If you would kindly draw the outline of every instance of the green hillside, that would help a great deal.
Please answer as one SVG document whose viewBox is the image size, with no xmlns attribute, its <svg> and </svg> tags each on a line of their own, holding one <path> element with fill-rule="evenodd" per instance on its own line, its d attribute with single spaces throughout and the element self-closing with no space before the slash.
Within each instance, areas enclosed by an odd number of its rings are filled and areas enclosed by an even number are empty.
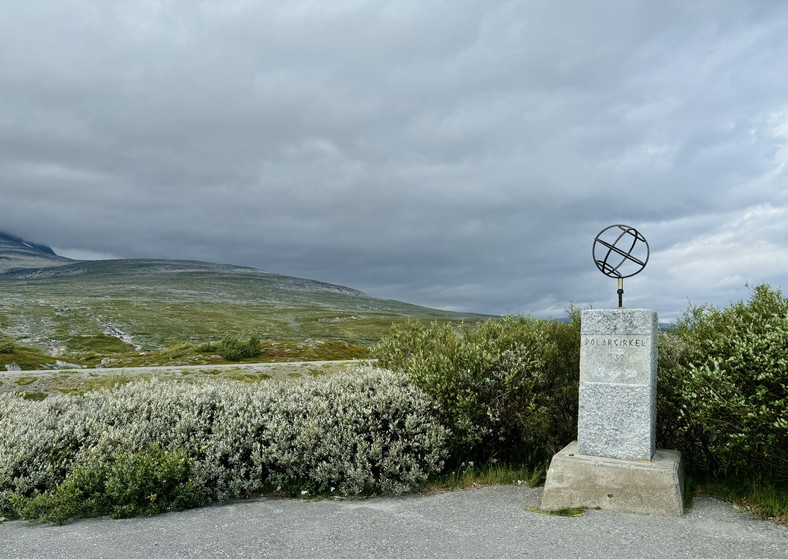
<svg viewBox="0 0 788 559">
<path fill-rule="evenodd" d="M 151 260 L 76 261 L 55 267 L 15 269 L 0 274 L 0 340 L 12 341 L 18 346 L 33 348 L 44 354 L 42 361 L 51 361 L 50 356 L 69 362 L 95 364 L 102 357 L 138 357 L 135 361 L 175 362 L 202 344 L 216 343 L 227 335 L 238 337 L 257 336 L 264 340 L 292 340 L 290 349 L 283 353 L 294 356 L 306 352 L 318 359 L 323 354 L 313 351 L 321 340 L 340 340 L 342 346 L 369 345 L 381 337 L 394 322 L 411 318 L 426 320 L 470 321 L 488 318 L 481 315 L 460 314 L 371 297 L 357 290 L 321 282 L 278 275 L 250 268 L 189 261 Z M 282 354 L 282 344 L 269 344 L 268 355 Z M 0 368 L 15 355 L 0 352 Z M 177 343 L 188 341 L 192 346 Z"/>
</svg>

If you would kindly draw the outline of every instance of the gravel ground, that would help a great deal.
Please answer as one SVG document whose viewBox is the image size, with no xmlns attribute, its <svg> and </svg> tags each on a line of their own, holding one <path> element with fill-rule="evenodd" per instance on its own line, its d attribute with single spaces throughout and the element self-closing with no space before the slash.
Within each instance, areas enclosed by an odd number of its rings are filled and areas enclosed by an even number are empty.
<svg viewBox="0 0 788 559">
<path fill-rule="evenodd" d="M 0 558 L 86 558 L 174 558 L 197 557 L 238 558 L 278 557 L 297 558 L 502 557 L 623 558 L 788 558 L 788 528 L 753 518 L 727 504 L 710 498 L 697 498 L 690 512 L 681 517 L 658 517 L 593 510 L 578 518 L 555 517 L 526 510 L 540 505 L 542 489 L 511 486 L 497 486 L 473 490 L 438 494 L 346 501 L 306 501 L 261 499 L 230 503 L 152 517 L 117 520 L 106 518 L 80 520 L 60 527 L 36 525 L 21 521 L 0 523 Z"/>
</svg>

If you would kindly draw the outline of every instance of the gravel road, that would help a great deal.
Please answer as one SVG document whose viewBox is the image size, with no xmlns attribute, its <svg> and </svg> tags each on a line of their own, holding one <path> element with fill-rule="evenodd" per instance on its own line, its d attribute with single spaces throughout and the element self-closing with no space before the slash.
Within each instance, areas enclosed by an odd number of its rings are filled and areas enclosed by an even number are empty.
<svg viewBox="0 0 788 559">
<path fill-rule="evenodd" d="M 690 512 L 681 517 L 657 517 L 593 510 L 578 518 L 555 517 L 526 510 L 540 505 L 542 489 L 513 486 L 497 486 L 442 494 L 345 501 L 306 501 L 261 499 L 236 502 L 152 517 L 117 520 L 106 518 L 80 520 L 60 527 L 36 525 L 21 521 L 0 523 L 0 557 L 34 559 L 96 558 L 133 559 L 204 557 L 229 558 L 329 558 L 467 557 L 472 558 L 538 557 L 583 558 L 591 557 L 620 558 L 788 558 L 788 528 L 753 518 L 725 503 L 709 498 L 697 498 Z"/>
</svg>

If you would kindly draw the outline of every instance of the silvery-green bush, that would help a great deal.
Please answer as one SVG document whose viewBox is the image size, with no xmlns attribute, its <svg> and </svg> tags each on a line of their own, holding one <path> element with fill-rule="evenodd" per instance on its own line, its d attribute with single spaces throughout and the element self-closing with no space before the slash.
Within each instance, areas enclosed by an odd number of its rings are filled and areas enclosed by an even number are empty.
<svg viewBox="0 0 788 559">
<path fill-rule="evenodd" d="M 448 431 L 437 422 L 435 403 L 403 376 L 386 371 L 364 368 L 352 373 L 311 380 L 301 384 L 255 385 L 221 382 L 198 385 L 155 381 L 130 383 L 115 389 L 76 396 L 52 396 L 38 403 L 10 395 L 0 397 L 0 516 L 18 517 L 19 502 L 54 492 L 78 468 L 114 464 L 123 456 L 138 455 L 154 448 L 188 457 L 190 481 L 205 501 L 251 496 L 276 487 L 297 486 L 309 491 L 350 495 L 378 491 L 401 493 L 443 469 Z"/>
</svg>

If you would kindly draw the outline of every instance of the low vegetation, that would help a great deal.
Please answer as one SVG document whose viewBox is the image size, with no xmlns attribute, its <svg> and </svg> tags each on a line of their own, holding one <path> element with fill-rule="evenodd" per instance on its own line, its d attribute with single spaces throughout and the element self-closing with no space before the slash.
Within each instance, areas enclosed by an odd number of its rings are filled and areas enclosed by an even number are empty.
<svg viewBox="0 0 788 559">
<path fill-rule="evenodd" d="M 396 493 L 419 487 L 452 488 L 494 482 L 533 484 L 542 481 L 549 457 L 576 436 L 580 314 L 572 308 L 569 322 L 549 322 L 510 316 L 480 324 L 461 325 L 414 322 L 398 324 L 371 351 L 387 371 L 364 369 L 357 373 L 322 376 L 294 384 L 203 382 L 196 384 L 130 382 L 105 391 L 33 401 L 10 395 L 0 396 L 0 515 L 61 522 L 72 516 L 145 514 L 207 502 L 277 492 L 284 495 L 360 495 L 376 492 Z M 723 309 L 690 306 L 674 330 L 660 334 L 658 414 L 658 447 L 680 449 L 692 489 L 735 501 L 758 516 L 788 520 L 788 372 L 788 302 L 780 292 L 762 284 L 753 289 L 750 299 Z M 219 346 L 183 342 L 170 347 L 171 355 L 214 354 Z M 239 347 L 256 345 L 264 356 L 267 342 L 235 338 Z"/>
<path fill-rule="evenodd" d="M 245 342 L 237 338 L 226 335 L 217 346 L 217 353 L 224 359 L 228 361 L 240 361 L 244 359 L 248 359 L 257 357 L 261 354 L 260 340 L 257 336 L 252 336 Z"/>
<path fill-rule="evenodd" d="M 693 471 L 711 476 L 756 477 L 779 482 L 788 482 L 788 302 L 780 292 L 764 285 L 753 288 L 749 302 L 739 302 L 725 309 L 702 306 L 689 307 L 675 330 L 660 339 L 660 439 L 664 444 L 681 450 L 685 460 Z"/>
<path fill-rule="evenodd" d="M 273 492 L 289 495 L 361 495 L 375 492 L 402 493 L 443 470 L 448 432 L 435 419 L 435 403 L 403 376 L 384 371 L 365 369 L 350 374 L 314 379 L 296 385 L 274 384 L 211 383 L 199 385 L 177 383 L 137 382 L 80 396 L 57 396 L 35 403 L 5 394 L 0 399 L 0 516 L 61 523 L 73 516 L 111 514 L 116 517 L 148 513 Z"/>
<path fill-rule="evenodd" d="M 109 346 L 124 347 L 115 345 L 117 338 L 105 337 L 112 341 L 101 349 L 77 351 L 56 357 L 47 354 L 36 348 L 15 345 L 9 353 L 0 353 L 0 375 L 6 366 L 14 363 L 24 370 L 51 369 L 65 370 L 78 367 L 94 368 L 99 367 L 110 368 L 191 365 L 210 365 L 234 363 L 265 362 L 324 361 L 368 359 L 370 355 L 370 347 L 339 340 L 257 340 L 257 344 L 237 337 L 227 336 L 218 342 L 172 341 L 161 350 L 141 353 L 127 350 L 117 352 Z M 106 340 L 92 336 L 73 342 L 83 347 L 98 347 Z"/>
<path fill-rule="evenodd" d="M 545 481 L 546 470 L 540 467 L 530 468 L 523 464 L 513 463 L 502 463 L 492 460 L 484 465 L 476 465 L 473 461 L 463 462 L 456 466 L 447 468 L 445 472 L 431 478 L 424 486 L 425 491 L 433 491 L 467 489 L 475 487 L 493 485 L 514 485 L 530 487 L 538 486 Z"/>
<path fill-rule="evenodd" d="M 411 378 L 415 384 L 438 402 L 442 422 L 451 432 L 451 455 L 455 463 L 471 461 L 483 462 L 491 459 L 522 462 L 534 467 L 543 466 L 548 459 L 576 436 L 579 371 L 580 313 L 572 310 L 570 323 L 509 316 L 501 319 L 455 329 L 452 325 L 434 323 L 427 325 L 411 322 L 393 327 L 390 335 L 372 349 L 379 366 L 402 372 Z"/>
<path fill-rule="evenodd" d="M 486 319 L 486 316 L 455 313 L 371 297 L 355 290 L 302 279 L 285 277 L 250 269 L 196 262 L 121 260 L 81 262 L 41 271 L 22 271 L 0 274 L 0 338 L 45 353 L 52 353 L 67 361 L 81 357 L 93 366 L 105 358 L 130 358 L 140 354 L 161 354 L 166 347 L 185 340 L 197 344 L 216 344 L 226 336 L 246 340 L 252 333 L 264 340 L 343 340 L 351 345 L 370 346 L 386 334 L 391 324 L 408 319 L 453 321 Z"/>
<path fill-rule="evenodd" d="M 16 365 L 23 370 L 33 370 L 51 367 L 57 360 L 57 358 L 46 354 L 37 348 L 28 347 L 16 343 L 7 345 L 7 351 L 0 353 L 0 375 L 9 366 Z"/>
<path fill-rule="evenodd" d="M 784 522 L 788 513 L 788 301 L 781 292 L 765 284 L 752 288 L 750 299 L 722 309 L 706 306 L 690 306 L 674 330 L 660 336 L 658 419 L 658 445 L 681 450 L 685 466 L 700 490 L 722 497 L 740 499 L 745 506 L 765 516 L 781 516 Z"/>
<path fill-rule="evenodd" d="M 183 451 L 167 452 L 154 444 L 146 449 L 120 454 L 111 462 L 94 461 L 76 466 L 53 491 L 42 493 L 30 498 L 17 494 L 11 495 L 10 504 L 22 518 L 57 524 L 62 524 L 74 517 L 86 517 L 110 514 L 115 518 L 125 518 L 140 515 L 150 515 L 174 509 L 178 510 L 200 506 L 204 501 L 196 486 L 189 478 L 192 467 L 190 457 Z"/>
</svg>

